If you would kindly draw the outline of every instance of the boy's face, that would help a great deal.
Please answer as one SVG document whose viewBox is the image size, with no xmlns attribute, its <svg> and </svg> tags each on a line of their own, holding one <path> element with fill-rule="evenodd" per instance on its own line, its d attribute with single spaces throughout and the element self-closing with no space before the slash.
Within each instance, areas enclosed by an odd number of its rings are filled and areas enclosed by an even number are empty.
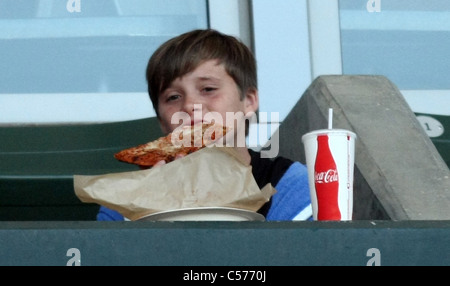
<svg viewBox="0 0 450 286">
<path fill-rule="evenodd" d="M 217 60 L 210 60 L 201 64 L 191 72 L 175 79 L 166 90 L 162 91 L 158 99 L 158 107 L 160 124 L 164 133 L 168 133 L 172 131 L 181 124 L 185 125 L 192 124 L 202 121 L 206 121 L 211 122 L 211 117 L 207 115 L 221 116 L 223 124 L 226 125 L 227 119 L 227 112 L 235 114 L 239 112 L 247 115 L 256 112 L 258 105 L 258 97 L 257 90 L 249 90 L 245 92 L 243 101 L 241 100 L 240 93 L 237 85 L 231 76 L 229 76 L 222 64 L 217 64 Z M 174 120 L 172 124 L 172 116 L 180 112 L 189 115 L 191 121 L 181 120 Z"/>
</svg>

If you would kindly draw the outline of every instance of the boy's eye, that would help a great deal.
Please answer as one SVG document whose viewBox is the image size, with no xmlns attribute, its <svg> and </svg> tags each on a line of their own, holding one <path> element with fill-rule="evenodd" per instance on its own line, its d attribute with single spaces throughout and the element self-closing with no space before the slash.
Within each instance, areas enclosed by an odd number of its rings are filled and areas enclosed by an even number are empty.
<svg viewBox="0 0 450 286">
<path fill-rule="evenodd" d="M 169 101 L 173 101 L 179 98 L 180 96 L 176 94 L 171 95 L 167 96 L 166 101 L 169 102 Z"/>
<path fill-rule="evenodd" d="M 216 90 L 218 88 L 212 87 L 207 87 L 203 88 L 203 91 L 206 92 L 211 92 Z"/>
</svg>

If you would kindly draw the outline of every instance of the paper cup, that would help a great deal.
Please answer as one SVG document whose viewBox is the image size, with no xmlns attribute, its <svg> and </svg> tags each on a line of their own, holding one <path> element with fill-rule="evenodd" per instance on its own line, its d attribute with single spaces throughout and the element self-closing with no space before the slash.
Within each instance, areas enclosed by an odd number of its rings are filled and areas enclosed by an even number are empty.
<svg viewBox="0 0 450 286">
<path fill-rule="evenodd" d="M 352 220 L 353 208 L 353 195 L 354 161 L 356 134 L 350 131 L 341 129 L 324 129 L 310 132 L 302 136 L 305 152 L 313 215 L 313 220 L 330 220 L 345 221 Z"/>
</svg>

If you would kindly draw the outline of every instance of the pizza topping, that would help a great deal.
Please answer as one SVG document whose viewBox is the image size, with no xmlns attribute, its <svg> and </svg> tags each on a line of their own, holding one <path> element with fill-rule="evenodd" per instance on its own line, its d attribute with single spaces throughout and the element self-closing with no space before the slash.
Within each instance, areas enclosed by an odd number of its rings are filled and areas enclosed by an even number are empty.
<svg viewBox="0 0 450 286">
<path fill-rule="evenodd" d="M 145 167 L 151 167 L 161 160 L 165 160 L 167 163 L 173 161 L 178 156 L 184 156 L 203 148 L 213 143 L 224 136 L 228 132 L 228 128 L 217 124 L 208 123 L 195 124 L 197 125 L 179 127 L 169 134 L 167 136 L 161 137 L 153 141 L 123 150 L 113 155 L 117 160 Z"/>
</svg>

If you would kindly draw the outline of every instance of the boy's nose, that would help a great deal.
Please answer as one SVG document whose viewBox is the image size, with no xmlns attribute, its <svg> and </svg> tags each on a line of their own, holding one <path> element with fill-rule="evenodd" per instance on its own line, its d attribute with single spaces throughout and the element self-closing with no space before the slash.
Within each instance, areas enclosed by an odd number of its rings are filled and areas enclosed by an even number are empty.
<svg viewBox="0 0 450 286">
<path fill-rule="evenodd" d="M 202 110 L 202 104 L 190 98 L 186 97 L 184 103 L 183 107 L 183 111 L 189 114 L 189 115 L 193 115 L 193 113 L 197 111 L 197 112 Z"/>
</svg>

